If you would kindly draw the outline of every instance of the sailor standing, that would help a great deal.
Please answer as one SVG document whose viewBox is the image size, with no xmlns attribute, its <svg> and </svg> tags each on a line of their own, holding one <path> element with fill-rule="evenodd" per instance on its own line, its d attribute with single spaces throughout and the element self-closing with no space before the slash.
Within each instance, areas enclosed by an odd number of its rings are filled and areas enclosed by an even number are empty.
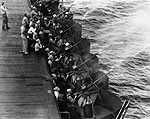
<svg viewBox="0 0 150 119">
<path fill-rule="evenodd" d="M 1 5 L 2 19 L 2 28 L 3 30 L 8 29 L 10 29 L 10 27 L 8 27 L 8 21 L 7 12 L 7 8 L 4 4 L 4 2 L 2 2 Z"/>
<path fill-rule="evenodd" d="M 26 24 L 25 23 L 23 24 L 22 25 L 20 29 L 21 31 L 22 45 L 22 51 L 19 52 L 26 54 L 25 55 L 29 54 L 28 53 L 28 45 L 27 32 Z"/>
<path fill-rule="evenodd" d="M 27 25 L 24 27 L 29 28 L 29 23 L 28 14 L 26 13 L 24 13 L 24 16 L 22 20 L 22 24 Z"/>
</svg>

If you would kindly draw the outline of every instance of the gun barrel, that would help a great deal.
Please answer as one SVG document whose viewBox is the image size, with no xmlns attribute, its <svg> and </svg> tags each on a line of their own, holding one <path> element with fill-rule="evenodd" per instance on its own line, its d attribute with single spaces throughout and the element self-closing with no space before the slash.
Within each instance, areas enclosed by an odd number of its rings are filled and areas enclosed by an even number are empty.
<svg viewBox="0 0 150 119">
<path fill-rule="evenodd" d="M 95 57 L 96 53 L 95 55 L 89 58 L 77 66 L 75 67 L 78 68 L 80 67 L 89 61 L 94 57 Z"/>
<path fill-rule="evenodd" d="M 124 117 L 129 106 L 130 102 L 130 100 L 125 100 L 123 103 L 123 104 L 118 114 L 115 119 L 124 119 Z"/>
<path fill-rule="evenodd" d="M 102 82 L 102 79 L 110 73 L 113 71 L 110 71 L 103 76 L 95 81 L 83 90 L 87 90 L 97 83 L 97 82 L 101 80 Z"/>
</svg>

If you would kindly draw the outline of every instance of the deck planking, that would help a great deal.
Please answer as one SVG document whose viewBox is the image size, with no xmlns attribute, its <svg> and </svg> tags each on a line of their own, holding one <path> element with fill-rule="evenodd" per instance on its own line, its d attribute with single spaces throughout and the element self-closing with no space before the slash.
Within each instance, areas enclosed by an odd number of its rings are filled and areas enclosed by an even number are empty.
<svg viewBox="0 0 150 119">
<path fill-rule="evenodd" d="M 29 11 L 28 2 L 25 0 L 5 0 L 5 5 L 9 8 L 8 11 L 9 25 L 11 29 L 6 31 L 2 31 L 0 27 L 0 119 L 60 119 L 59 115 L 53 94 L 52 93 L 48 93 L 51 88 L 50 82 L 46 81 L 44 77 L 49 77 L 48 73 L 46 69 L 46 66 L 44 58 L 37 57 L 34 53 L 30 53 L 28 56 L 24 56 L 24 55 L 19 53 L 19 49 L 20 51 L 21 49 L 20 26 L 24 11 Z M 0 19 L 2 22 L 1 17 L 0 15 Z M 2 0 L 0 0 L 1 4 Z M 0 21 L 0 25 L 1 27 L 1 23 Z"/>
</svg>

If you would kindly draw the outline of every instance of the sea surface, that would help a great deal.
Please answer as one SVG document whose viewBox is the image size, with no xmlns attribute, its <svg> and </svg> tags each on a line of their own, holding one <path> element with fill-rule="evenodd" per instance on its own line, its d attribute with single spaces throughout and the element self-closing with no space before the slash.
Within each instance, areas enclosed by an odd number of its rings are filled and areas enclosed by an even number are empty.
<svg viewBox="0 0 150 119">
<path fill-rule="evenodd" d="M 64 0 L 66 6 L 72 5 L 72 9 L 74 13 L 74 18 L 82 25 L 83 29 L 83 36 L 87 35 L 91 40 L 91 53 L 98 53 L 99 61 L 99 70 L 106 72 L 113 71 L 109 74 L 110 82 L 110 90 L 115 93 L 123 99 L 127 98 L 131 100 L 131 105 L 127 112 L 125 119 L 150 119 L 150 0 L 71 0 Z"/>
</svg>

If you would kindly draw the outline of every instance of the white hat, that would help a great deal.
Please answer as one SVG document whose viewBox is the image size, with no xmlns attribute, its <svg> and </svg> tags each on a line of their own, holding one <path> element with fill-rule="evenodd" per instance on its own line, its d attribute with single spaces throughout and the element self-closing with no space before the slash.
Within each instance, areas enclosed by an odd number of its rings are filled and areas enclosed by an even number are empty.
<svg viewBox="0 0 150 119">
<path fill-rule="evenodd" d="M 70 13 L 68 12 L 64 13 L 67 15 Z"/>
<path fill-rule="evenodd" d="M 44 20 L 48 20 L 48 18 L 46 17 L 44 17 Z"/>
<path fill-rule="evenodd" d="M 33 9 L 36 9 L 35 5 L 34 7 L 33 5 Z"/>
<path fill-rule="evenodd" d="M 60 91 L 60 89 L 57 85 L 53 90 L 58 91 Z"/>
<path fill-rule="evenodd" d="M 48 53 L 52 54 L 55 52 L 53 51 L 51 51 Z"/>
<path fill-rule="evenodd" d="M 57 78 L 57 75 L 53 73 L 52 75 L 51 73 L 52 78 Z"/>
<path fill-rule="evenodd" d="M 40 40 L 41 39 L 37 39 L 36 42 L 39 42 Z"/>
<path fill-rule="evenodd" d="M 39 24 L 40 22 L 40 20 L 39 20 L 35 23 Z"/>
<path fill-rule="evenodd" d="M 52 33 L 49 33 L 48 36 L 52 36 Z"/>
<path fill-rule="evenodd" d="M 69 45 L 68 41 L 67 43 L 65 43 L 66 46 L 70 46 Z"/>
<path fill-rule="evenodd" d="M 67 89 L 67 92 L 70 93 L 72 92 L 72 89 Z"/>
<path fill-rule="evenodd" d="M 53 13 L 53 17 L 56 17 L 58 15 L 54 14 Z"/>
<path fill-rule="evenodd" d="M 63 30 L 58 31 L 61 33 L 63 33 Z"/>
<path fill-rule="evenodd" d="M 52 66 L 52 61 L 50 60 L 48 60 L 48 65 L 49 63 L 51 69 Z"/>
<path fill-rule="evenodd" d="M 51 49 L 47 48 L 46 47 L 45 51 L 49 51 Z"/>
<path fill-rule="evenodd" d="M 51 60 L 55 59 L 54 58 L 53 55 L 49 55 L 48 59 Z"/>
</svg>

